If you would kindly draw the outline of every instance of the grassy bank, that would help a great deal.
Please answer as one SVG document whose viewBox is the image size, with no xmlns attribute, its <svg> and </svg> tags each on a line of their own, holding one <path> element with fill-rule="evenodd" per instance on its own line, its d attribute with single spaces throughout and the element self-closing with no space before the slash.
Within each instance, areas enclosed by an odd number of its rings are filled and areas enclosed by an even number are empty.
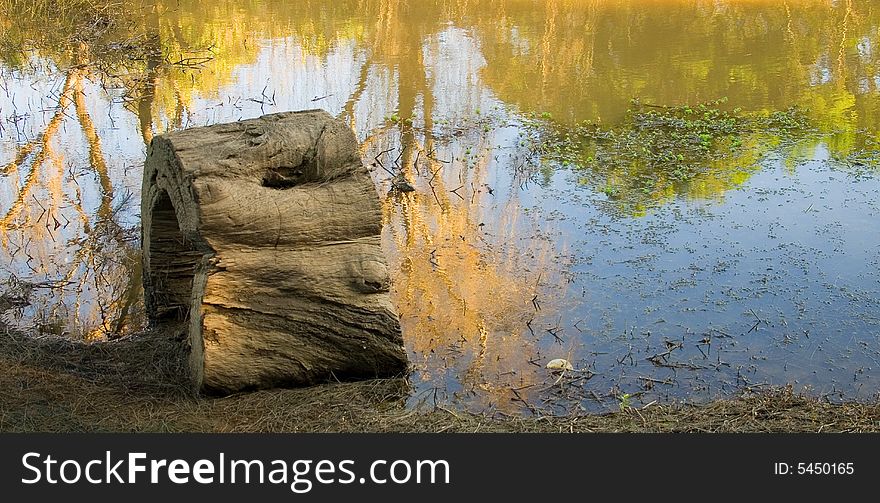
<svg viewBox="0 0 880 503">
<path fill-rule="evenodd" d="M 302 389 L 267 390 L 219 398 L 195 397 L 183 385 L 184 353 L 179 343 L 165 334 L 148 334 L 107 343 L 84 345 L 57 339 L 35 339 L 0 328 L 0 432 L 95 432 L 114 431 L 157 432 L 806 432 L 880 432 L 880 404 L 833 404 L 780 389 L 700 405 L 668 404 L 607 414 L 564 417 L 515 417 L 497 414 L 491 417 L 433 406 L 414 410 L 403 407 L 409 388 L 405 379 L 328 384 Z"/>
</svg>

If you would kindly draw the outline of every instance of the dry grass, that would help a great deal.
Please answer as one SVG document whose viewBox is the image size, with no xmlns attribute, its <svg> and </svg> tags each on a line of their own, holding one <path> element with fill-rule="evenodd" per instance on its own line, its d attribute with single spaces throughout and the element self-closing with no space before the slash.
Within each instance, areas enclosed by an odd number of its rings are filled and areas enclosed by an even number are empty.
<svg viewBox="0 0 880 503">
<path fill-rule="evenodd" d="M 803 432 L 880 432 L 880 404 L 831 404 L 781 389 L 698 406 L 681 404 L 660 405 L 609 414 L 566 417 L 537 417 L 486 416 L 442 408 L 408 409 L 403 406 L 410 390 L 406 380 L 387 380 L 324 385 L 301 389 L 266 390 L 220 398 L 196 397 L 186 389 L 184 373 L 185 355 L 176 337 L 153 333 L 106 343 L 86 345 L 55 339 L 35 339 L 0 328 L 0 431 L 31 432 L 78 432 L 119 431 L 152 432 Z"/>
</svg>

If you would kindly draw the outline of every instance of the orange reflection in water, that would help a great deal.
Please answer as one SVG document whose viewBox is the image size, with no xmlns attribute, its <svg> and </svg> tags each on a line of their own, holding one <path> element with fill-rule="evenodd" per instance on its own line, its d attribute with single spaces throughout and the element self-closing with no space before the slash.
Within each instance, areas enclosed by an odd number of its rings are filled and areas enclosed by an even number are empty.
<svg viewBox="0 0 880 503">
<path fill-rule="evenodd" d="M 523 212 L 515 196 L 499 204 L 486 178 L 495 168 L 487 155 L 471 163 L 455 160 L 443 163 L 437 159 L 455 159 L 454 155 L 468 140 L 439 144 L 427 138 L 427 150 L 404 125 L 402 138 L 410 138 L 409 155 L 401 165 L 404 176 L 415 184 L 414 192 L 392 190 L 383 195 L 383 242 L 389 256 L 393 292 L 410 353 L 422 381 L 431 382 L 442 394 L 467 395 L 478 392 L 482 404 L 504 410 L 516 408 L 511 388 L 525 396 L 547 377 L 539 342 L 550 335 L 544 332 L 555 306 L 564 295 L 565 286 L 555 254 L 557 244 L 534 236 L 537 226 Z M 370 160 L 385 150 L 374 144 L 364 155 Z M 391 157 L 401 153 L 392 149 Z"/>
</svg>

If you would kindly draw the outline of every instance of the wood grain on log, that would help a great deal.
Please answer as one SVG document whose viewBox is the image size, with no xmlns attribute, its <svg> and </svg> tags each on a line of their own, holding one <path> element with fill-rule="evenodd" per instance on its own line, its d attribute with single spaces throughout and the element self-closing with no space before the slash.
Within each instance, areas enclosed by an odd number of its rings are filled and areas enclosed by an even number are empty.
<svg viewBox="0 0 880 503">
<path fill-rule="evenodd" d="M 153 138 L 145 165 L 142 207 L 145 283 L 148 310 L 154 323 L 188 323 L 192 375 L 198 389 L 223 392 L 283 385 L 309 384 L 328 379 L 400 375 L 407 367 L 398 318 L 389 296 L 389 276 L 380 244 L 381 212 L 377 193 L 359 156 L 355 136 L 348 127 L 321 110 L 273 114 L 251 120 L 173 132 Z"/>
</svg>

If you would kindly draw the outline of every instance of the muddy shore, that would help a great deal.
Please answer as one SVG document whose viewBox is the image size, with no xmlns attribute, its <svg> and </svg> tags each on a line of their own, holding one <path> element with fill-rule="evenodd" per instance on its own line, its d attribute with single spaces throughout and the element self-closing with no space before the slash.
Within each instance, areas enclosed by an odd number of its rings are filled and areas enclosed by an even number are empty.
<svg viewBox="0 0 880 503">
<path fill-rule="evenodd" d="M 403 406 L 410 389 L 406 379 L 379 380 L 353 383 L 329 383 L 308 388 L 267 390 L 222 397 L 196 397 L 185 388 L 185 356 L 181 345 L 163 334 L 145 334 L 112 342 L 87 345 L 57 339 L 32 337 L 0 328 L 0 432 L 669 432 L 880 432 L 880 403 L 830 403 L 824 399 L 796 394 L 785 388 L 764 390 L 698 405 L 681 403 L 659 404 L 602 414 L 548 417 L 477 414 L 429 404 L 413 409 Z"/>
</svg>

